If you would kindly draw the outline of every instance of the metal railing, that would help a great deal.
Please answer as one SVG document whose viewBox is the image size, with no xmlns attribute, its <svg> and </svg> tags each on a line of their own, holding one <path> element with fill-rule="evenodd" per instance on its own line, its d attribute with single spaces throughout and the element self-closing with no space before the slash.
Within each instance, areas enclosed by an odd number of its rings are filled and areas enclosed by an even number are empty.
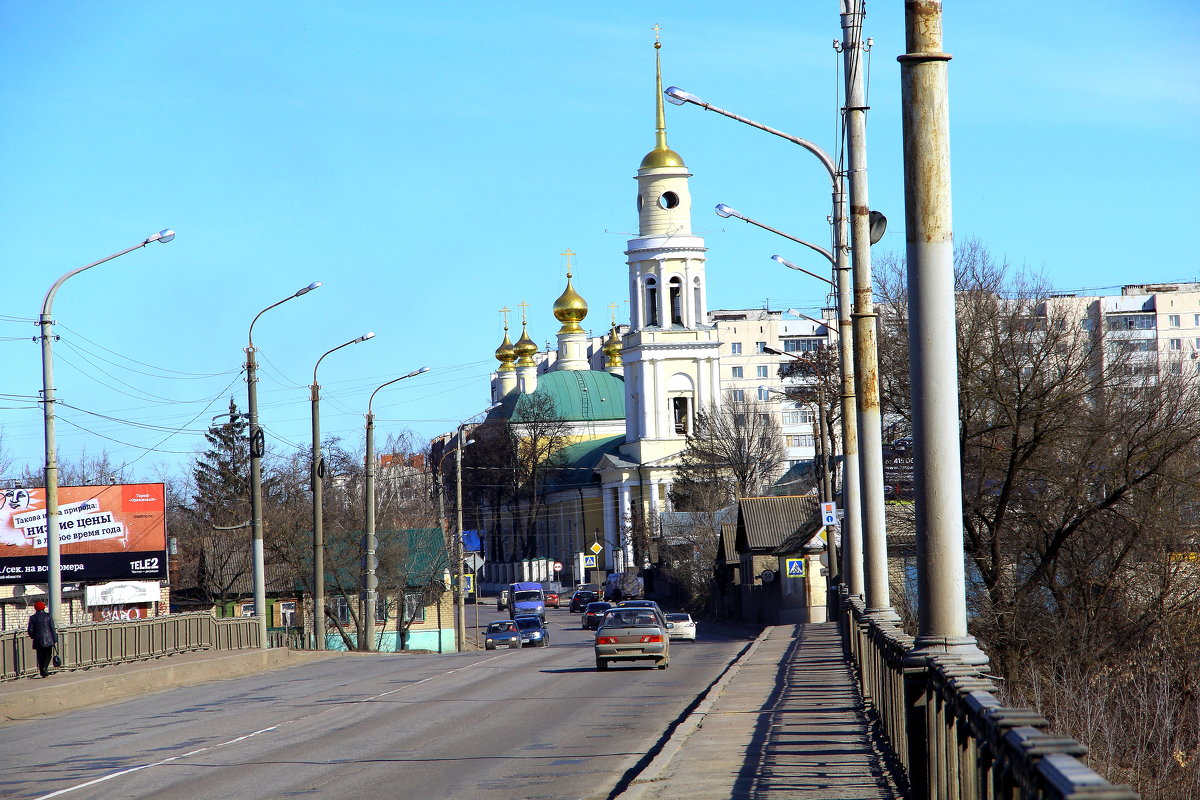
<svg viewBox="0 0 1200 800">
<path fill-rule="evenodd" d="M 1136 800 L 1141 796 L 1129 787 L 1113 785 L 1078 759 L 1088 751 L 1079 742 L 1047 732 L 1049 722 L 1032 709 L 1004 707 L 995 695 L 996 684 L 977 668 L 954 658 L 913 657 L 914 640 L 893 623 L 868 618 L 861 602 L 843 597 L 838 616 L 849 656 L 857 668 L 863 698 L 876 718 L 913 797 L 960 800 Z"/>
<path fill-rule="evenodd" d="M 257 618 L 216 618 L 206 611 L 138 620 L 66 626 L 59 630 L 58 652 L 64 669 L 77 669 L 151 658 L 198 650 L 234 650 L 260 647 Z M 24 630 L 0 631 L 0 681 L 36 674 L 36 655 Z"/>
</svg>

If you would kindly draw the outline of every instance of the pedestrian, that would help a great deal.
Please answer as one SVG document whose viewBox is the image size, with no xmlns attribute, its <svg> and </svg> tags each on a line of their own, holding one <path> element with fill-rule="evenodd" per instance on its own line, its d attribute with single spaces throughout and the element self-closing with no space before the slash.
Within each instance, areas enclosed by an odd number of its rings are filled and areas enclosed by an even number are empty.
<svg viewBox="0 0 1200 800">
<path fill-rule="evenodd" d="M 31 639 L 36 653 L 39 672 L 42 678 L 48 677 L 50 667 L 57 641 L 57 635 L 53 619 L 46 611 L 46 604 L 40 600 L 34 603 L 35 612 L 29 619 L 27 626 L 27 634 Z"/>
</svg>

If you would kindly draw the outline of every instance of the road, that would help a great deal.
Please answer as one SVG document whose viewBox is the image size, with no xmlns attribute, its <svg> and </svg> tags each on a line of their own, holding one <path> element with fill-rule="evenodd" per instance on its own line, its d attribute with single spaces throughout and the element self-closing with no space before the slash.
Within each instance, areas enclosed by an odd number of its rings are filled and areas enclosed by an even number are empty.
<svg viewBox="0 0 1200 800">
<path fill-rule="evenodd" d="M 590 632 L 579 629 L 579 614 L 549 610 L 550 647 L 437 655 L 349 654 L 296 667 L 157 694 L 127 702 L 0 728 L 0 798 L 186 798 L 190 800 L 245 800 L 288 797 L 529 799 L 540 798 L 607 798 L 631 776 L 675 722 L 748 643 L 744 631 L 721 633 L 702 625 L 699 642 L 673 642 L 670 668 L 659 672 L 647 662 L 595 672 Z M 493 609 L 481 609 L 481 622 L 498 617 Z"/>
</svg>

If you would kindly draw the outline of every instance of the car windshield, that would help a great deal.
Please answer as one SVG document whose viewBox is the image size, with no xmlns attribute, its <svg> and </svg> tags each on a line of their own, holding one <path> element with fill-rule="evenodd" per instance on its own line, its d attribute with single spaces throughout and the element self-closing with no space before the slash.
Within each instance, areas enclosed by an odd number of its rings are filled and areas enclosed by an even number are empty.
<svg viewBox="0 0 1200 800">
<path fill-rule="evenodd" d="M 674 613 L 672 614 L 666 614 L 666 620 L 674 622 L 690 622 L 690 615 L 683 613 Z"/>
<path fill-rule="evenodd" d="M 658 625 L 658 620 L 652 612 L 640 610 L 618 610 L 607 613 L 601 626 L 606 628 L 621 627 L 649 627 Z"/>
<path fill-rule="evenodd" d="M 514 594 L 513 599 L 514 602 L 534 602 L 542 600 L 542 594 L 537 591 L 519 591 Z"/>
<path fill-rule="evenodd" d="M 500 622 L 494 622 L 489 625 L 487 632 L 489 633 L 502 632 L 506 632 L 515 630 L 515 625 L 510 621 L 504 621 Z"/>
<path fill-rule="evenodd" d="M 522 617 L 515 620 L 517 626 L 523 630 L 531 630 L 541 628 L 540 620 L 534 617 Z"/>
</svg>

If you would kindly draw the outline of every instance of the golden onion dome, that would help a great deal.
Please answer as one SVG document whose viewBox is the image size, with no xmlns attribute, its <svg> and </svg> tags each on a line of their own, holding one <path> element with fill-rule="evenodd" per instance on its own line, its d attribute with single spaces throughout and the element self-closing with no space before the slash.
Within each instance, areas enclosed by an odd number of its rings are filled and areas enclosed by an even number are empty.
<svg viewBox="0 0 1200 800">
<path fill-rule="evenodd" d="M 607 358 L 606 363 L 606 367 L 618 367 L 622 366 L 622 361 L 621 357 L 623 350 L 623 343 L 617 332 L 615 325 L 611 330 L 608 338 L 603 346 L 602 351 Z"/>
<path fill-rule="evenodd" d="M 665 167 L 672 167 L 687 168 L 681 156 L 674 151 L 668 148 L 656 148 L 645 155 L 638 169 L 643 169 Z"/>
<path fill-rule="evenodd" d="M 523 322 L 522 336 L 513 347 L 513 351 L 518 358 L 517 363 L 518 366 L 534 366 L 533 356 L 539 351 L 538 345 L 529 338 L 525 324 Z"/>
<path fill-rule="evenodd" d="M 507 325 L 504 330 L 504 338 L 502 344 L 496 349 L 495 354 L 496 359 L 501 362 L 500 371 L 511 371 L 518 357 L 514 347 L 509 338 Z"/>
<path fill-rule="evenodd" d="M 572 333 L 579 333 L 583 330 L 579 324 L 588 314 L 588 306 L 585 300 L 574 290 L 571 280 L 572 274 L 568 271 L 566 289 L 554 303 L 553 312 L 555 318 L 563 324 L 561 332 Z"/>
</svg>

